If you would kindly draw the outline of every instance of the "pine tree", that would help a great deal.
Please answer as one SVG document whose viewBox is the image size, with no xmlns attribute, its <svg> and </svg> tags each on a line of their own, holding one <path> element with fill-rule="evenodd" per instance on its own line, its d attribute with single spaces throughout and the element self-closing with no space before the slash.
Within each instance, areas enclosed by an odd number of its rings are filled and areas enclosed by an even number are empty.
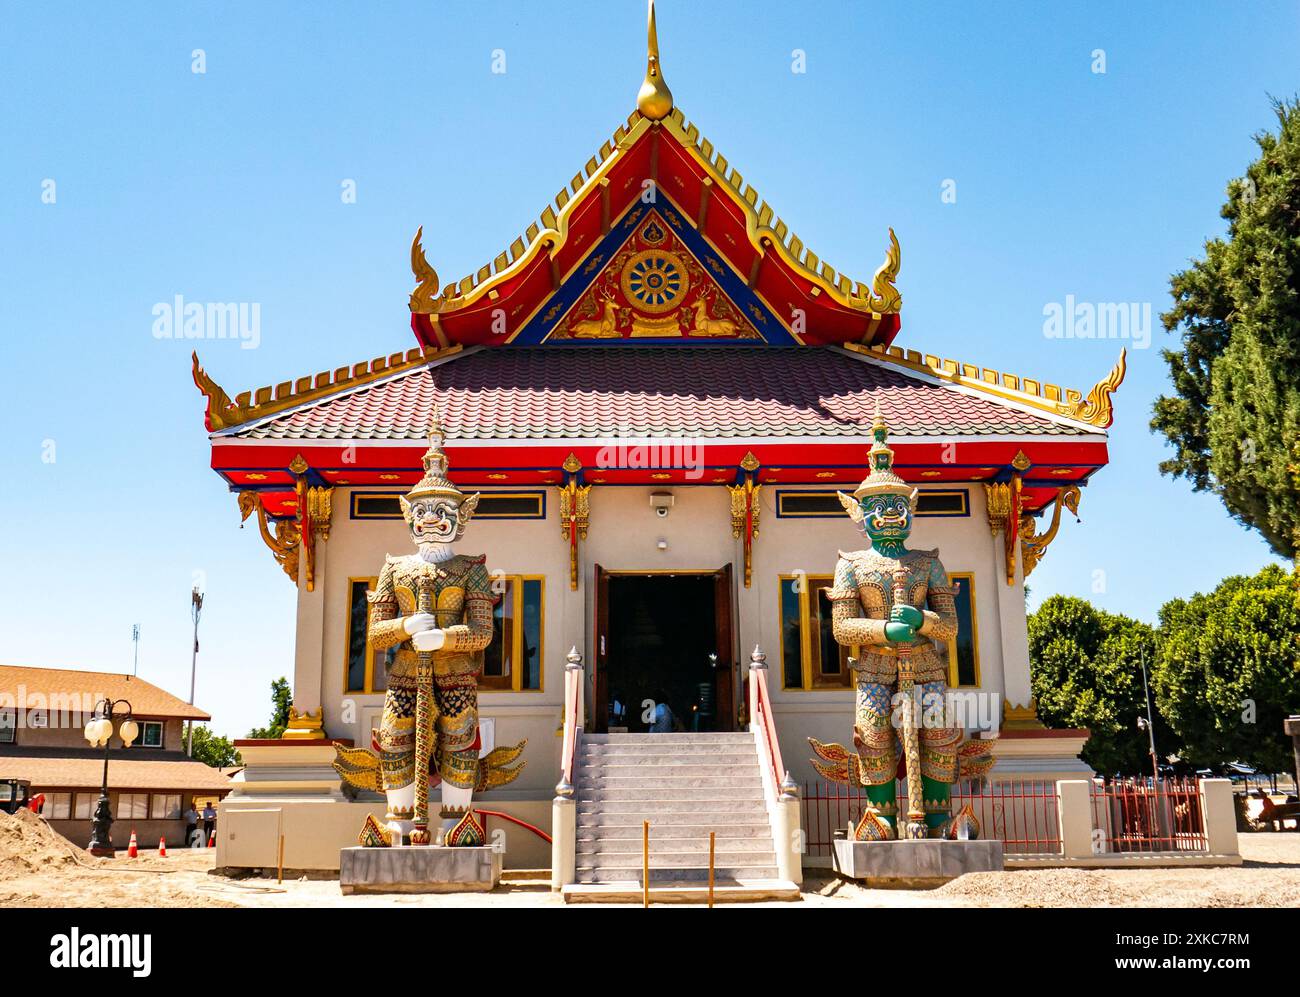
<svg viewBox="0 0 1300 997">
<path fill-rule="evenodd" d="M 1181 333 L 1181 349 L 1162 351 L 1171 375 L 1174 394 L 1157 399 L 1151 426 L 1173 444 L 1175 455 L 1160 465 L 1162 473 L 1188 478 L 1195 490 L 1216 492 L 1235 519 L 1259 531 L 1278 555 L 1295 557 L 1300 526 L 1300 490 L 1291 469 L 1300 432 L 1300 100 L 1273 103 L 1280 130 L 1255 135 L 1261 154 L 1228 189 L 1228 200 L 1220 213 L 1230 223 L 1227 237 L 1207 241 L 1204 257 L 1170 278 L 1174 307 L 1161 317 L 1167 331 Z"/>
</svg>

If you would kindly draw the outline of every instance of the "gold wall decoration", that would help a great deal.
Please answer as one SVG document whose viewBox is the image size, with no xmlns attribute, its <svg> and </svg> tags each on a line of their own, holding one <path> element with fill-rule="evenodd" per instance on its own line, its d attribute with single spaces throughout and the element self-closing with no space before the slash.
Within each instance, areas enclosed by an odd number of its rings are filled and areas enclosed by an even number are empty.
<svg viewBox="0 0 1300 997">
<path fill-rule="evenodd" d="M 1004 700 L 1003 705 L 1003 716 L 1001 730 L 1021 730 L 1042 729 L 1046 728 L 1038 717 L 1036 699 L 1031 696 L 1029 704 L 1013 704 L 1008 701 Z"/>
<path fill-rule="evenodd" d="M 289 716 L 286 728 L 280 738 L 284 740 L 320 740 L 326 738 L 323 729 L 323 708 L 318 708 L 314 711 L 300 711 L 291 705 L 289 712 Z"/>
<path fill-rule="evenodd" d="M 752 549 L 759 532 L 760 507 L 757 500 L 761 487 L 754 479 L 758 464 L 755 459 L 753 469 L 747 469 L 743 482 L 737 485 L 727 485 L 730 496 L 730 518 L 733 537 L 743 540 L 743 559 L 744 563 L 743 582 L 745 587 L 750 587 L 752 580 Z M 747 459 L 752 458 L 752 454 L 747 454 Z"/>
<path fill-rule="evenodd" d="M 1126 348 L 1122 348 L 1118 359 L 1111 371 L 1090 390 L 1086 398 L 1073 398 L 1066 403 L 1058 405 L 1058 411 L 1063 415 L 1102 428 L 1108 428 L 1113 422 L 1113 409 L 1111 396 L 1123 382 L 1126 374 Z"/>
<path fill-rule="evenodd" d="M 1021 497 L 1022 482 L 1019 474 L 1015 474 L 1009 483 L 984 483 L 987 516 L 992 536 L 996 537 L 999 533 L 1003 534 L 1006 557 L 1006 580 L 1008 585 L 1013 585 L 1015 580 L 1017 537 L 1021 516 Z"/>
<path fill-rule="evenodd" d="M 1042 558 L 1059 530 L 1062 507 L 1068 508 L 1071 513 L 1077 516 L 1081 492 L 1076 484 L 1059 489 L 1056 497 L 1053 502 L 1053 512 L 1050 526 L 1046 532 L 1040 535 L 1037 532 L 1037 518 L 1030 514 L 1023 514 L 1020 518 L 1020 542 L 1024 565 L 1023 572 L 1026 579 Z"/>
<path fill-rule="evenodd" d="M 561 530 L 562 538 L 569 544 L 570 558 L 570 590 L 577 590 L 579 577 L 578 564 L 578 543 L 587 538 L 589 522 L 589 495 L 592 485 L 578 485 L 579 476 L 582 466 L 576 455 L 571 453 L 562 464 L 567 477 L 565 484 L 559 489 Z"/>
<path fill-rule="evenodd" d="M 260 495 L 252 490 L 239 493 L 238 502 L 241 513 L 241 527 L 251 514 L 256 513 L 260 533 L 264 542 L 290 579 L 297 582 L 301 536 L 297 522 L 288 518 L 275 522 L 273 533 L 270 527 L 267 514 Z"/>
<path fill-rule="evenodd" d="M 307 504 L 308 514 L 313 532 L 313 539 L 328 541 L 330 534 L 332 511 L 332 487 L 313 486 L 307 489 Z"/>
<path fill-rule="evenodd" d="M 296 523 L 302 546 L 305 550 L 305 586 L 308 592 L 314 591 L 316 542 L 328 540 L 330 530 L 332 509 L 332 487 L 309 486 L 307 480 L 308 464 L 301 454 L 296 454 L 288 468 L 296 477 L 297 510 Z"/>
</svg>

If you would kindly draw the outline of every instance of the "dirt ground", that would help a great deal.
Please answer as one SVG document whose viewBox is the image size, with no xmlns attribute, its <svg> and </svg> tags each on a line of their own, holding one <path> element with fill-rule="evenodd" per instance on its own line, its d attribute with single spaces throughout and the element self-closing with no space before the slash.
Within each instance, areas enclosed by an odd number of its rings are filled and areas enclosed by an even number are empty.
<svg viewBox="0 0 1300 997">
<path fill-rule="evenodd" d="M 148 851 L 137 858 L 96 859 L 76 848 L 35 818 L 0 815 L 0 907 L 385 907 L 389 906 L 484 907 L 564 907 L 545 880 L 510 877 L 492 894 L 343 896 L 335 879 L 299 879 L 277 884 L 274 879 L 253 878 L 235 879 L 213 874 L 213 850 L 174 850 L 165 860 Z M 867 889 L 817 870 L 805 878 L 803 904 L 777 904 L 786 907 L 992 907 L 1166 907 L 1300 906 L 1300 832 L 1241 834 L 1242 867 L 1155 869 L 1049 869 L 970 874 L 932 891 Z"/>
</svg>

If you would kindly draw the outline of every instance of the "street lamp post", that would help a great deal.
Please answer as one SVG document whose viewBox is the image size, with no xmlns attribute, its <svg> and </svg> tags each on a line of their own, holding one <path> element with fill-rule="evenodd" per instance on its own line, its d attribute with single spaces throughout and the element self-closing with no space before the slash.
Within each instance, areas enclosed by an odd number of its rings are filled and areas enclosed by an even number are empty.
<svg viewBox="0 0 1300 997">
<path fill-rule="evenodd" d="M 111 825 L 113 821 L 108 793 L 108 776 L 109 746 L 113 731 L 113 719 L 120 719 L 119 734 L 125 747 L 130 747 L 138 734 L 138 726 L 132 718 L 132 707 L 128 700 L 122 699 L 116 701 L 105 698 L 96 705 L 84 730 L 85 739 L 94 747 L 102 745 L 104 749 L 104 761 L 101 791 L 92 822 L 92 832 L 88 848 L 96 856 L 113 857 L 115 853 L 111 840 Z M 118 706 L 125 706 L 124 711 L 117 711 Z"/>
<path fill-rule="evenodd" d="M 204 594 L 196 584 L 192 590 L 191 606 L 193 626 L 193 637 L 191 679 L 191 686 L 189 704 L 193 706 L 195 691 L 197 656 L 199 649 L 198 628 L 204 601 Z M 192 757 L 193 719 L 189 719 L 187 729 L 186 754 Z"/>
<path fill-rule="evenodd" d="M 1154 783 L 1154 787 L 1159 787 L 1159 771 L 1157 750 L 1154 738 L 1154 727 L 1145 661 L 1145 647 L 1140 649 L 1141 674 L 1142 673 L 1146 714 L 1145 720 L 1140 716 L 1138 724 L 1140 728 L 1145 726 L 1149 739 L 1149 752 L 1152 762 Z"/>
</svg>

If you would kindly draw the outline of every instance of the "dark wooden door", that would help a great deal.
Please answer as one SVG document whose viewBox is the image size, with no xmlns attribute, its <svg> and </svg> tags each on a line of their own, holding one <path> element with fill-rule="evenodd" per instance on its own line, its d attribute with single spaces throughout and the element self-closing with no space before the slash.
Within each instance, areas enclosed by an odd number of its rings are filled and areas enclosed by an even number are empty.
<svg viewBox="0 0 1300 997">
<path fill-rule="evenodd" d="M 595 564 L 594 569 L 595 584 L 594 589 L 595 602 L 594 669 L 593 689 L 595 702 L 589 719 L 591 731 L 598 733 L 606 733 L 608 725 L 608 694 L 609 612 L 610 576 L 601 565 Z"/>
<path fill-rule="evenodd" d="M 715 674 L 716 718 L 716 729 L 720 731 L 731 731 L 735 729 L 736 715 L 733 675 L 734 668 L 733 651 L 733 575 L 731 563 L 714 573 L 715 624 L 717 664 Z"/>
</svg>

